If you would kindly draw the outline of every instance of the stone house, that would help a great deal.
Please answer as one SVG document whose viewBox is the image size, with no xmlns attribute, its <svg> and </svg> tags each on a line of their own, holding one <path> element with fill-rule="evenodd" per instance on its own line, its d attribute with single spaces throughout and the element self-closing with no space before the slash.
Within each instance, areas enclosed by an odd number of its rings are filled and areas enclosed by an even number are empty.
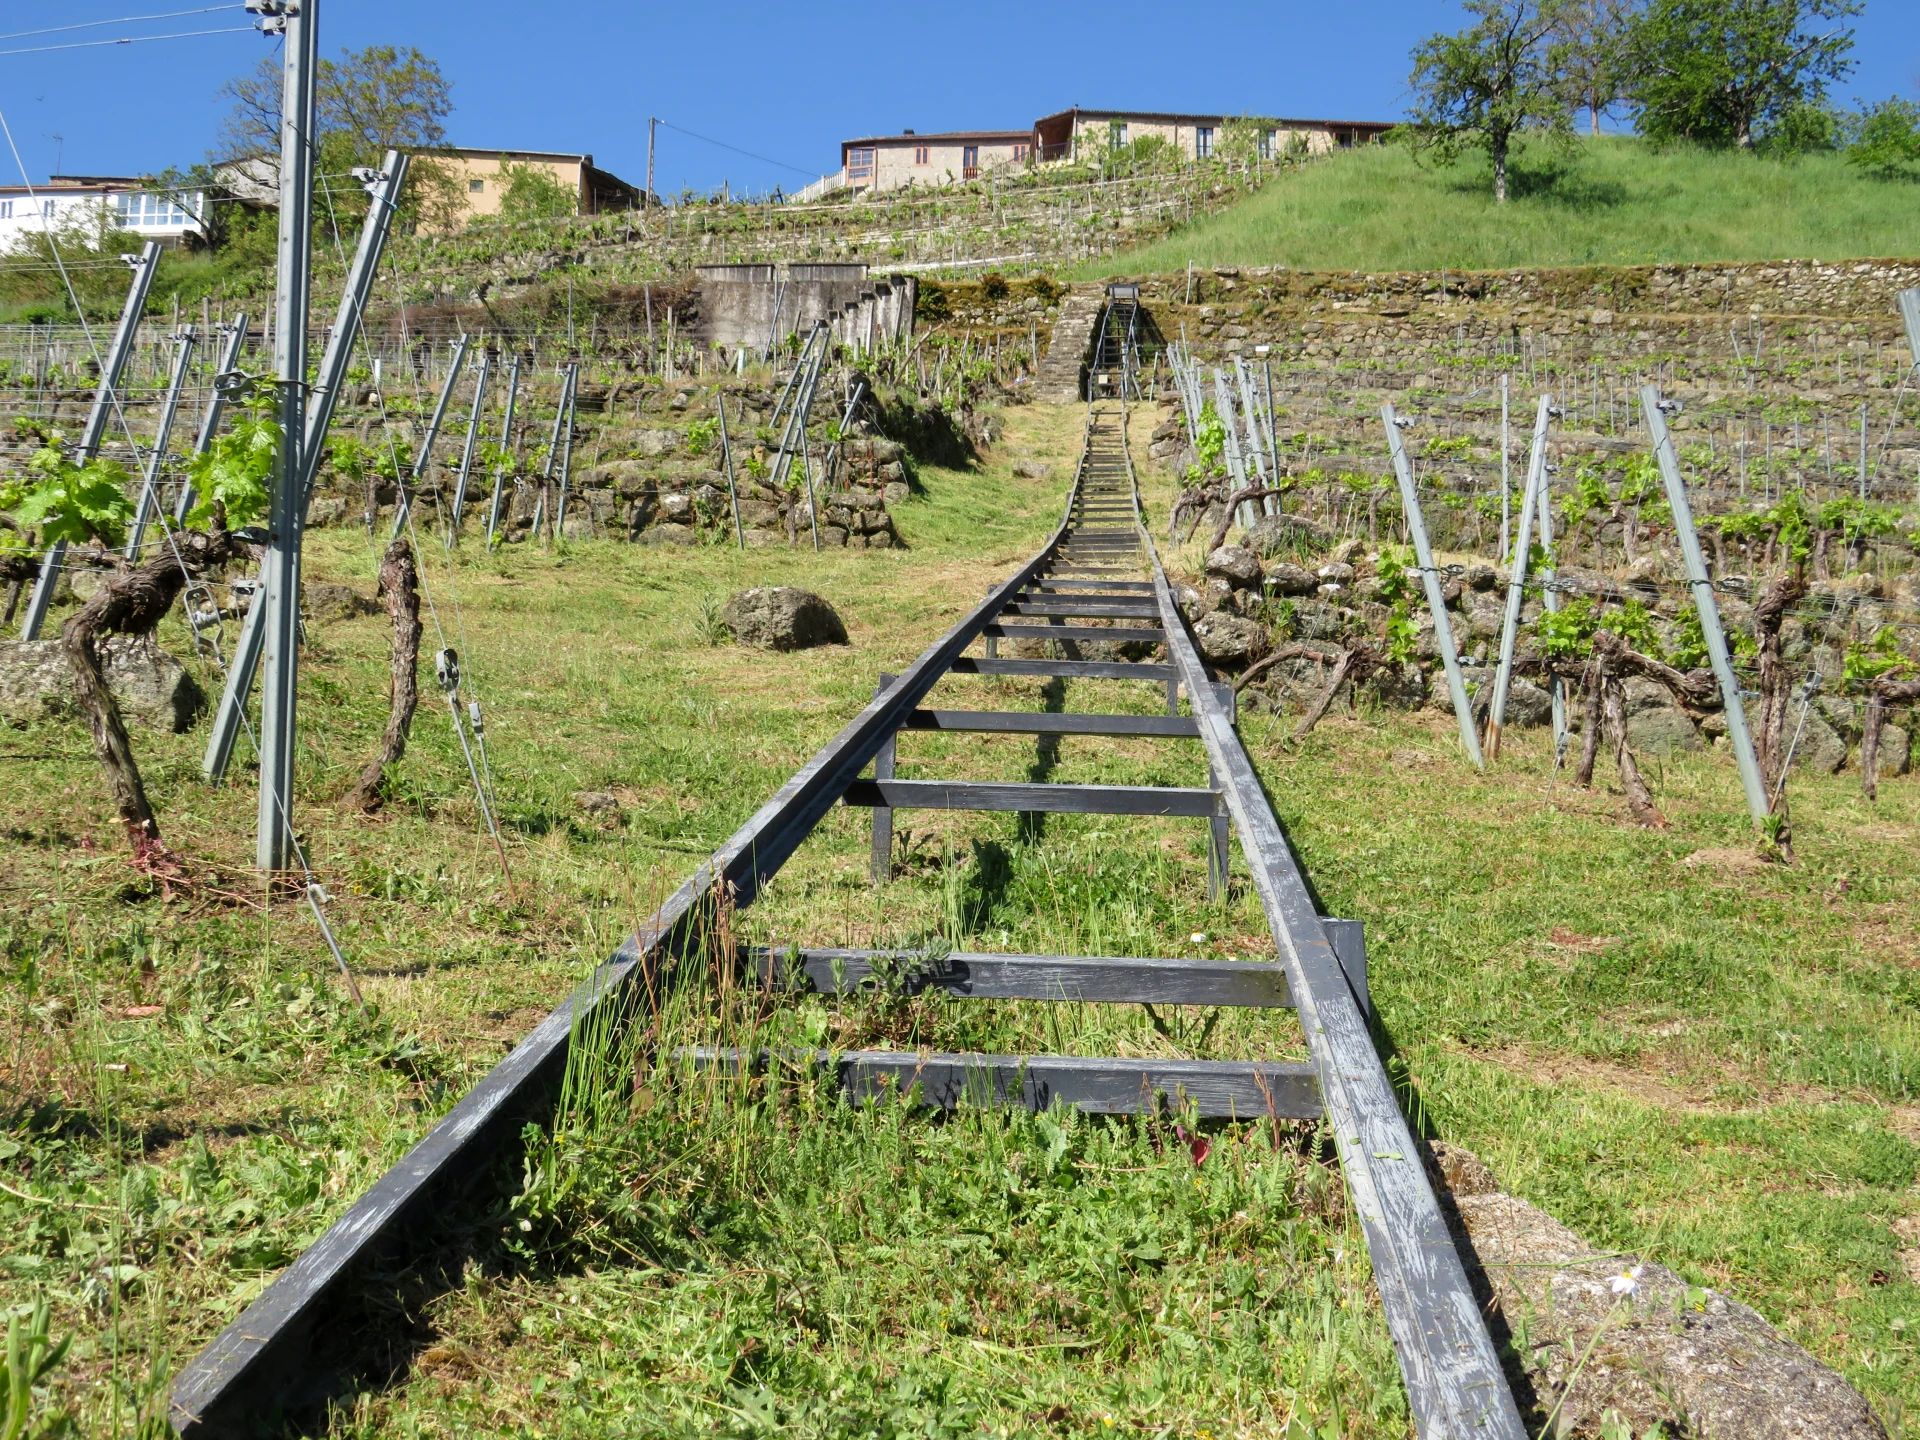
<svg viewBox="0 0 1920 1440">
<path fill-rule="evenodd" d="M 1159 137 L 1187 160 L 1206 159 L 1215 156 L 1230 124 L 1253 126 L 1258 157 L 1267 161 L 1298 147 L 1315 154 L 1370 143 L 1393 127 L 1390 122 L 1325 120 L 1083 109 L 1076 107 L 1036 120 L 1033 129 L 1034 155 L 1041 161 L 1071 160 L 1085 155 L 1089 147 L 1117 150 L 1145 137 Z"/>
<path fill-rule="evenodd" d="M 842 142 L 841 186 L 856 191 L 882 191 L 917 186 L 938 186 L 972 180 L 994 168 L 1028 163 L 1033 138 L 1031 130 L 954 132 L 922 135 L 907 129 L 898 135 L 869 137 Z"/>
</svg>

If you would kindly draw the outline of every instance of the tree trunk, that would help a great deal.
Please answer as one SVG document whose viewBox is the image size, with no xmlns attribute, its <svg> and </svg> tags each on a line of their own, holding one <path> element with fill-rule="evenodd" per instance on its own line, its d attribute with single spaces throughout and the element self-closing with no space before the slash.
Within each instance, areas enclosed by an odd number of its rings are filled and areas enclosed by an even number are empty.
<svg viewBox="0 0 1920 1440">
<path fill-rule="evenodd" d="M 1865 797 L 1871 801 L 1877 800 L 1877 773 L 1878 751 L 1885 714 L 1885 707 L 1878 693 L 1871 695 L 1866 708 L 1861 747 L 1862 788 Z"/>
<path fill-rule="evenodd" d="M 1503 134 L 1493 139 L 1491 149 L 1495 197 L 1497 205 L 1506 203 L 1508 196 L 1508 140 Z"/>
<path fill-rule="evenodd" d="M 1792 742 L 1790 719 L 1792 676 L 1782 654 L 1782 629 L 1786 612 L 1804 596 L 1806 585 L 1804 575 L 1797 569 L 1771 583 L 1755 604 L 1753 623 L 1758 647 L 1760 721 L 1754 743 L 1763 779 L 1768 789 L 1774 840 L 1788 859 L 1792 857 L 1790 815 L 1783 779 Z"/>
<path fill-rule="evenodd" d="M 174 545 L 162 548 L 152 559 L 111 579 L 62 627 L 61 644 L 75 677 L 77 702 L 89 725 L 95 751 L 136 855 L 158 844 L 159 831 L 118 706 L 106 682 L 98 648 L 99 640 L 111 634 L 151 635 L 189 580 L 181 561 L 197 570 L 233 557 L 238 547 L 224 527 L 224 516 L 217 512 L 211 533 L 175 532 Z"/>
<path fill-rule="evenodd" d="M 1596 656 L 1587 667 L 1584 700 L 1584 727 L 1582 753 L 1575 775 L 1575 782 L 1583 788 L 1590 788 L 1598 754 L 1602 721 L 1602 704 L 1601 693 L 1603 677 L 1600 659 Z"/>
<path fill-rule="evenodd" d="M 1602 696 L 1605 719 L 1614 745 L 1619 773 L 1629 806 L 1637 822 L 1646 827 L 1664 829 L 1668 822 L 1655 805 L 1629 745 L 1624 702 L 1624 689 L 1618 678 L 1608 674 L 1602 685 Z"/>
<path fill-rule="evenodd" d="M 379 586 L 394 626 L 392 657 L 390 715 L 380 752 L 364 769 L 344 800 L 348 806 L 371 814 L 382 803 L 387 769 L 403 758 L 418 700 L 417 667 L 422 628 L 419 616 L 419 597 L 416 564 L 408 539 L 401 537 L 390 543 L 379 572 Z"/>
<path fill-rule="evenodd" d="M 1861 758 L 1863 792 L 1870 801 L 1877 799 L 1877 782 L 1878 750 L 1888 702 L 1920 700 L 1920 680 L 1895 681 L 1883 677 L 1872 682 L 1863 731 Z"/>
<path fill-rule="evenodd" d="M 1357 687 L 1382 661 L 1369 647 L 1357 646 L 1342 652 L 1338 658 L 1328 682 L 1304 715 L 1296 728 L 1293 738 L 1298 741 L 1308 735 L 1330 709 L 1343 685 L 1351 679 Z"/>
</svg>

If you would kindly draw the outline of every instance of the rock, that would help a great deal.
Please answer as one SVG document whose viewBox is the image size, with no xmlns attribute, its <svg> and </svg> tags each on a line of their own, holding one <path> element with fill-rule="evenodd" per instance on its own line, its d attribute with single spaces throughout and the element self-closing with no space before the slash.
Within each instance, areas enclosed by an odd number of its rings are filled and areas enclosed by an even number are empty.
<svg viewBox="0 0 1920 1440">
<path fill-rule="evenodd" d="M 1478 1288 L 1496 1302 L 1508 1331 L 1525 1339 L 1520 1358 L 1543 1413 L 1558 1404 L 1557 1435 L 1594 1435 L 1609 1410 L 1636 1436 L 1654 1431 L 1758 1440 L 1885 1440 L 1886 1431 L 1864 1399 L 1843 1377 L 1782 1336 L 1754 1311 L 1711 1287 L 1694 1287 L 1665 1267 L 1627 1255 L 1600 1254 L 1571 1230 L 1524 1200 L 1486 1189 L 1492 1175 L 1462 1151 L 1439 1163 L 1444 1177 L 1461 1176 L 1450 1203 L 1470 1244 L 1469 1267 Z"/>
<path fill-rule="evenodd" d="M 207 695 L 180 662 L 145 637 L 111 636 L 101 643 L 103 664 L 109 687 L 127 721 L 179 733 L 189 730 L 208 704 Z M 77 715 L 72 670 L 57 638 L 29 642 L 0 640 L 0 719 L 17 725 Z"/>
<path fill-rule="evenodd" d="M 1050 478 L 1053 471 L 1051 464 L 1030 460 L 1023 460 L 1013 464 L 1012 473 L 1015 478 L 1044 481 Z"/>
<path fill-rule="evenodd" d="M 1317 573 L 1320 581 L 1324 584 L 1346 585 L 1351 583 L 1355 576 L 1355 568 L 1349 563 L 1339 561 L 1326 564 L 1320 567 Z"/>
<path fill-rule="evenodd" d="M 690 405 L 693 398 L 693 392 L 689 390 L 684 390 L 677 393 L 669 403 L 669 408 L 676 411 L 685 411 Z"/>
<path fill-rule="evenodd" d="M 1510 683 L 1505 714 L 1506 728 L 1536 728 L 1550 723 L 1553 710 L 1550 692 L 1516 677 Z"/>
<path fill-rule="evenodd" d="M 639 432 L 635 438 L 635 449 L 642 458 L 658 458 L 672 453 L 678 447 L 680 436 L 676 431 L 660 429 L 647 429 Z"/>
<path fill-rule="evenodd" d="M 1297 564 L 1283 562 L 1272 567 L 1267 573 L 1267 578 L 1274 593 L 1285 596 L 1304 596 L 1314 594 L 1319 583 L 1311 572 Z"/>
<path fill-rule="evenodd" d="M 753 527 L 743 529 L 743 539 L 749 548 L 764 548 L 786 543 L 784 533 L 776 529 Z"/>
<path fill-rule="evenodd" d="M 1795 768 L 1823 774 L 1834 774 L 1844 765 L 1847 755 L 1846 741 L 1815 711 L 1808 711 L 1793 758 Z M 1799 723 L 1796 714 L 1792 723 Z"/>
<path fill-rule="evenodd" d="M 696 536 L 693 528 L 680 524 L 664 523 L 652 526 L 642 531 L 638 538 L 638 543 L 646 545 L 677 545 L 690 546 L 696 543 Z"/>
<path fill-rule="evenodd" d="M 1904 775 L 1908 770 L 1911 758 L 1911 738 L 1906 728 L 1883 722 L 1880 738 L 1877 761 L 1878 774 L 1883 777 Z"/>
<path fill-rule="evenodd" d="M 756 500 L 742 500 L 739 505 L 739 517 L 743 527 L 777 528 L 783 522 L 779 506 Z"/>
<path fill-rule="evenodd" d="M 380 613 L 383 608 L 377 600 L 360 594 L 347 585 L 309 581 L 301 585 L 302 612 L 309 621 L 333 621 Z"/>
<path fill-rule="evenodd" d="M 1473 564 L 1466 568 L 1463 577 L 1466 587 L 1477 592 L 1492 592 L 1498 584 L 1498 575 L 1492 566 L 1484 564 Z"/>
<path fill-rule="evenodd" d="M 1207 558 L 1206 569 L 1209 576 L 1220 578 L 1236 589 L 1259 589 L 1263 578 L 1262 567 L 1258 556 L 1251 550 L 1240 546 L 1224 545 L 1211 552 Z"/>
<path fill-rule="evenodd" d="M 348 502 L 340 497 L 321 496 L 313 499 L 309 505 L 306 528 L 325 528 L 339 523 L 345 519 L 348 511 Z"/>
<path fill-rule="evenodd" d="M 1370 677 L 1368 688 L 1376 701 L 1387 709 L 1417 710 L 1425 703 L 1427 695 L 1427 681 L 1424 671 L 1416 664 L 1410 662 L 1399 666 L 1384 665 Z"/>
<path fill-rule="evenodd" d="M 1627 718 L 1627 730 L 1630 743 L 1636 751 L 1654 754 L 1667 754 L 1701 750 L 1706 743 L 1688 715 L 1675 706 L 1648 708 L 1630 713 Z"/>
<path fill-rule="evenodd" d="M 866 537 L 867 547 L 873 549 L 886 549 L 895 548 L 897 543 L 896 538 L 893 534 L 884 530 L 869 533 Z"/>
<path fill-rule="evenodd" d="M 1216 611 L 1202 616 L 1193 625 L 1194 635 L 1204 659 L 1223 668 L 1241 668 L 1266 654 L 1270 644 L 1265 628 L 1252 620 L 1223 611 Z"/>
<path fill-rule="evenodd" d="M 805 649 L 825 644 L 848 644 L 848 638 L 843 622 L 828 602 L 813 593 L 793 587 L 757 587 L 733 596 L 724 607 L 721 616 L 740 644 L 781 651 Z"/>
<path fill-rule="evenodd" d="M 1295 603 L 1293 624 L 1295 632 L 1304 640 L 1317 641 L 1335 641 L 1340 638 L 1343 626 L 1340 610 L 1320 600 L 1302 600 Z"/>
<path fill-rule="evenodd" d="M 824 548 L 842 548 L 846 546 L 849 532 L 843 526 L 829 525 L 822 525 L 819 531 L 820 544 Z"/>
<path fill-rule="evenodd" d="M 1263 557 L 1269 559 L 1281 554 L 1296 554 L 1305 546 L 1316 548 L 1328 540 L 1327 532 L 1315 523 L 1286 514 L 1261 516 L 1243 535 L 1241 543 Z M 1217 524 L 1217 513 L 1205 522 L 1209 525 Z"/>
<path fill-rule="evenodd" d="M 621 809 L 620 801 L 611 791 L 575 791 L 573 798 L 577 806 L 584 812 L 591 815 L 603 815 L 618 814 Z"/>
<path fill-rule="evenodd" d="M 910 488 L 904 480 L 896 480 L 888 482 L 883 488 L 882 495 L 885 504 L 890 506 L 905 502 L 910 496 Z"/>
<path fill-rule="evenodd" d="M 694 512 L 694 502 L 689 494 L 674 492 L 661 495 L 658 502 L 659 513 L 676 523 L 687 523 L 692 519 Z"/>
</svg>

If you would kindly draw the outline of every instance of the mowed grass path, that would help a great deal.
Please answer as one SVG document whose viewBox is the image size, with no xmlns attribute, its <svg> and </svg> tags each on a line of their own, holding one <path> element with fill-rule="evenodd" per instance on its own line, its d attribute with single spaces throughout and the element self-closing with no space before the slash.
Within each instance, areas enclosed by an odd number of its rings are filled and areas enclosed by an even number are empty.
<svg viewBox="0 0 1920 1440">
<path fill-rule="evenodd" d="M 1110 274 L 1172 273 L 1187 266 L 1272 265 L 1331 271 L 1484 270 L 1521 266 L 1620 265 L 1911 256 L 1920 250 L 1914 219 L 1920 186 L 1871 179 L 1832 154 L 1782 161 L 1686 148 L 1661 151 L 1629 137 L 1580 140 L 1569 160 L 1536 146 L 1520 159 L 1510 202 L 1495 205 L 1485 161 L 1471 157 L 1450 170 L 1420 165 L 1406 146 L 1388 145 L 1346 152 L 1279 178 L 1243 203 L 1166 238 L 1083 269 L 1085 279 Z"/>
</svg>

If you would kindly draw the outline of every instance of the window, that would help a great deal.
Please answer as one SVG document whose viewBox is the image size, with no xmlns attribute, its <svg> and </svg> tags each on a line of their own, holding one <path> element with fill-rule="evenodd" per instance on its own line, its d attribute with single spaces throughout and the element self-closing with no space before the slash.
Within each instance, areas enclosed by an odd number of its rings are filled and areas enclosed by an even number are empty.
<svg viewBox="0 0 1920 1440">
<path fill-rule="evenodd" d="M 1029 157 L 1030 147 L 1027 143 L 1015 142 L 1012 147 L 1011 160 L 1016 163 L 1021 163 L 1027 161 Z"/>
<path fill-rule="evenodd" d="M 52 199 L 48 199 L 43 202 L 43 217 L 47 219 L 54 219 L 56 202 Z"/>
<path fill-rule="evenodd" d="M 1195 152 L 1196 158 L 1210 158 L 1213 152 L 1214 132 L 1214 126 L 1196 126 L 1195 131 Z"/>
<path fill-rule="evenodd" d="M 13 203 L 10 199 L 5 201 L 0 201 L 0 219 L 11 219 L 13 216 Z"/>
<path fill-rule="evenodd" d="M 193 217 L 185 207 L 162 195 L 134 193 L 121 193 L 112 197 L 112 205 L 118 222 L 122 227 L 147 231 L 155 229 L 182 229 L 193 223 Z"/>
<path fill-rule="evenodd" d="M 1267 129 L 1260 133 L 1258 141 L 1258 151 L 1259 157 L 1263 162 L 1273 159 L 1277 130 Z"/>
<path fill-rule="evenodd" d="M 977 145 L 968 145 L 963 147 L 963 178 L 968 179 L 976 178 L 979 171 L 979 149 Z"/>
<path fill-rule="evenodd" d="M 847 153 L 847 172 L 849 181 L 869 181 L 873 178 L 875 153 L 872 147 L 853 147 Z"/>
<path fill-rule="evenodd" d="M 1350 130 L 1340 130 L 1335 133 L 1335 141 L 1338 148 L 1352 148 L 1354 144 L 1354 133 Z"/>
<path fill-rule="evenodd" d="M 1125 148 L 1129 142 L 1128 133 L 1129 128 L 1127 122 L 1121 121 L 1112 121 L 1110 125 L 1110 132 L 1109 137 L 1110 149 L 1117 150 Z"/>
<path fill-rule="evenodd" d="M 914 149 L 914 159 L 913 163 L 917 166 L 926 166 L 929 162 L 929 147 L 925 145 L 916 145 Z"/>
<path fill-rule="evenodd" d="M 469 179 L 468 186 L 469 193 L 483 193 L 485 188 L 485 183 L 484 179 Z"/>
</svg>

